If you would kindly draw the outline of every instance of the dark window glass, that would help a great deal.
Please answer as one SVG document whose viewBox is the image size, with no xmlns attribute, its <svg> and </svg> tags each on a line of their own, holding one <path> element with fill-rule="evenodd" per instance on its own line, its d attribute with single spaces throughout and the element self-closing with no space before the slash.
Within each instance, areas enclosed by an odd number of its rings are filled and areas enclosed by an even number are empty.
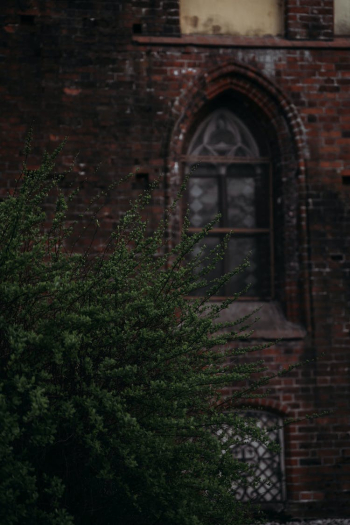
<svg viewBox="0 0 350 525">
<path fill-rule="evenodd" d="M 271 260 L 272 244 L 270 163 L 268 158 L 262 158 L 259 153 L 259 147 L 252 134 L 242 121 L 226 109 L 220 109 L 215 111 L 200 125 L 191 142 L 186 157 L 186 170 L 190 170 L 199 161 L 199 165 L 190 178 L 188 190 L 188 198 L 190 213 L 190 232 L 198 231 L 220 212 L 221 218 L 219 223 L 210 234 L 205 243 L 208 247 L 220 242 L 227 233 L 232 229 L 234 233 L 224 260 L 207 278 L 231 271 L 242 263 L 248 252 L 252 252 L 250 259 L 250 267 L 242 274 L 236 276 L 222 290 L 218 291 L 217 296 L 229 296 L 240 291 L 250 282 L 251 286 L 247 296 L 261 298 L 271 296 Z M 196 295 L 203 295 L 207 289 L 196 292 Z"/>
</svg>

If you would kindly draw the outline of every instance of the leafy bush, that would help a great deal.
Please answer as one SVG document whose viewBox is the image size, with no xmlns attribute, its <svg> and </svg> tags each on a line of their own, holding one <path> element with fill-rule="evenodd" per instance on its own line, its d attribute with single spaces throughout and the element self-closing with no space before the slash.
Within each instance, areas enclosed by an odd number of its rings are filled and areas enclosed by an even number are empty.
<svg viewBox="0 0 350 525">
<path fill-rule="evenodd" d="M 1 368 L 0 391 L 0 520 L 3 525 L 140 524 L 184 525 L 252 523 L 249 508 L 235 500 L 233 487 L 250 469 L 225 452 L 233 442 L 220 443 L 216 433 L 224 424 L 235 427 L 236 436 L 257 438 L 268 444 L 265 433 L 230 408 L 250 393 L 241 389 L 223 402 L 220 391 L 226 385 L 235 385 L 265 368 L 262 363 L 229 365 L 230 359 L 254 348 L 237 348 L 237 342 L 248 337 L 246 319 L 224 324 L 217 323 L 219 312 L 237 298 L 230 299 L 219 305 L 207 301 L 223 283 L 248 265 L 248 259 L 230 274 L 212 282 L 205 298 L 186 299 L 194 289 L 203 286 L 211 266 L 223 255 L 224 245 L 205 262 L 203 251 L 189 261 L 187 256 L 212 227 L 213 222 L 199 234 L 190 237 L 186 218 L 180 243 L 167 251 L 165 236 L 176 202 L 168 208 L 163 223 L 150 235 L 142 213 L 151 197 L 152 188 L 142 193 L 122 218 L 102 253 L 68 251 L 72 228 L 67 228 L 67 213 L 75 191 L 69 194 L 60 187 L 64 176 L 55 172 L 55 160 L 63 144 L 52 154 L 45 153 L 40 169 L 28 170 L 26 162 L 16 188 L 0 205 L 0 333 Z M 55 201 L 56 211 L 52 218 L 46 205 L 48 196 Z M 31 146 L 30 133 L 26 143 L 26 160 Z"/>
</svg>

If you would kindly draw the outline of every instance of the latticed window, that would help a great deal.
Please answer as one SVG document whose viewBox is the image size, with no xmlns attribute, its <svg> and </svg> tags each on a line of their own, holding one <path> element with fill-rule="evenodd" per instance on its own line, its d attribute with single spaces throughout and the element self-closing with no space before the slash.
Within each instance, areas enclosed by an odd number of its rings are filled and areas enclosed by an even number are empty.
<svg viewBox="0 0 350 525">
<path fill-rule="evenodd" d="M 271 441 L 281 446 L 280 452 L 273 452 L 267 449 L 267 447 L 258 441 L 252 440 L 235 445 L 231 447 L 231 451 L 237 460 L 245 462 L 256 467 L 255 475 L 259 477 L 261 481 L 255 488 L 250 484 L 251 480 L 248 477 L 246 485 L 239 485 L 234 487 L 237 499 L 244 501 L 253 500 L 257 502 L 264 502 L 273 504 L 283 502 L 285 498 L 284 467 L 283 434 L 283 428 L 277 429 L 272 427 L 282 426 L 282 419 L 276 415 L 271 413 L 251 410 L 244 413 L 244 417 L 257 418 L 257 425 L 267 431 Z M 226 427 L 216 432 L 221 441 L 225 441 L 225 438 L 234 436 L 234 430 L 230 427 Z M 268 479 L 269 484 L 265 484 Z"/>
<path fill-rule="evenodd" d="M 251 251 L 250 266 L 242 276 L 238 276 L 219 291 L 218 296 L 231 296 L 251 282 L 251 287 L 247 295 L 251 298 L 267 298 L 273 296 L 272 286 L 273 280 L 271 263 L 273 259 L 273 252 L 271 194 L 272 190 L 270 158 L 260 155 L 260 149 L 252 130 L 248 129 L 244 122 L 229 110 L 225 108 L 215 110 L 201 124 L 194 135 L 184 158 L 187 172 L 199 161 L 201 163 L 190 178 L 188 196 L 190 211 L 190 233 L 198 232 L 218 213 L 222 214 L 220 223 L 203 242 L 209 250 L 215 247 L 230 230 L 234 231 L 225 259 L 216 268 L 207 279 L 212 279 L 230 271 L 242 263 L 245 256 Z M 203 295 L 203 289 L 196 294 Z"/>
</svg>

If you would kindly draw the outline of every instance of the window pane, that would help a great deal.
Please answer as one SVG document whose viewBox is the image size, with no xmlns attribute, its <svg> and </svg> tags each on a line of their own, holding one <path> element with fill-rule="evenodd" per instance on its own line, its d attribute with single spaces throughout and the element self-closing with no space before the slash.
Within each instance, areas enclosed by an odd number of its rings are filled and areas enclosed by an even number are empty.
<svg viewBox="0 0 350 525">
<path fill-rule="evenodd" d="M 189 180 L 189 194 L 190 222 L 192 227 L 202 227 L 208 224 L 219 211 L 219 200 L 218 179 L 209 175 L 216 175 L 217 171 L 214 165 L 203 164 L 199 166 Z"/>
<path fill-rule="evenodd" d="M 226 189 L 227 201 L 227 213 L 228 227 L 245 228 L 269 227 L 269 194 L 268 165 L 244 164 L 232 164 L 227 167 Z"/>
<path fill-rule="evenodd" d="M 241 276 L 237 276 L 221 290 L 216 293 L 217 296 L 233 295 L 252 283 L 248 295 L 254 297 L 270 297 L 270 234 L 261 232 L 248 232 L 251 230 L 263 228 L 267 230 L 271 227 L 270 222 L 270 164 L 263 162 L 259 163 L 259 147 L 253 134 L 254 126 L 247 127 L 241 119 L 226 108 L 222 107 L 212 112 L 198 127 L 189 145 L 187 153 L 191 164 L 204 155 L 212 158 L 204 158 L 205 163 L 199 165 L 190 178 L 188 188 L 188 200 L 190 212 L 190 227 L 195 228 L 205 227 L 219 212 L 221 216 L 220 224 L 214 226 L 219 230 L 210 235 L 211 241 L 204 241 L 212 244 L 214 237 L 218 240 L 224 236 L 226 228 L 242 230 L 231 240 L 223 262 L 210 277 L 217 276 L 230 271 L 242 263 L 245 256 L 251 251 L 251 265 Z M 241 162 L 240 157 L 246 157 L 246 162 Z M 188 163 L 186 172 L 192 165 Z M 203 295 L 203 290 L 196 294 Z M 236 158 L 240 162 L 233 162 Z"/>
<path fill-rule="evenodd" d="M 220 242 L 220 237 L 216 236 L 209 236 L 200 241 L 196 246 L 193 252 L 193 256 L 196 256 L 199 252 L 200 248 L 204 245 L 208 248 L 204 251 L 204 256 L 208 256 L 210 251 L 216 247 Z M 220 277 L 224 273 L 223 266 L 223 261 L 219 261 L 216 266 L 205 278 L 207 282 L 210 282 L 212 279 Z M 192 295 L 199 296 L 203 296 L 209 290 L 210 286 L 205 287 L 195 291 Z M 205 265 L 203 264 L 198 267 L 197 273 L 210 263 L 209 260 Z M 224 295 L 224 290 L 219 290 L 216 295 Z"/>
<path fill-rule="evenodd" d="M 270 250 L 269 235 L 235 236 L 230 240 L 228 247 L 228 256 L 229 262 L 228 267 L 228 271 L 232 271 L 236 267 L 243 263 L 244 258 L 247 256 L 249 251 L 253 251 L 250 257 L 250 266 L 245 269 L 241 274 L 234 276 L 227 286 L 229 295 L 239 292 L 251 282 L 251 287 L 245 295 L 248 296 L 267 297 L 270 293 Z"/>
</svg>

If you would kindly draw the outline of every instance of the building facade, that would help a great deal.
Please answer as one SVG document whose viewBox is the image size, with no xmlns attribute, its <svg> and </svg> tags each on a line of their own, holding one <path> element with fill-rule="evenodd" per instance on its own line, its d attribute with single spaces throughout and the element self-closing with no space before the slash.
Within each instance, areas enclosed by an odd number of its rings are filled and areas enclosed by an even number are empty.
<svg viewBox="0 0 350 525">
<path fill-rule="evenodd" d="M 297 517 L 348 517 L 350 512 L 350 318 L 350 4 L 348 0 L 199 0 L 17 0 L 6 0 L 0 13 L 1 107 L 0 193 L 5 194 L 13 185 L 23 160 L 18 155 L 29 125 L 35 118 L 32 164 L 34 168 L 44 148 L 54 149 L 66 135 L 70 137 L 62 155 L 62 164 L 67 167 L 79 150 L 75 174 L 89 180 L 81 194 L 88 202 L 96 188 L 104 188 L 117 177 L 139 168 L 135 182 L 112 193 L 105 207 L 100 241 L 110 233 L 133 194 L 160 175 L 162 183 L 148 208 L 155 225 L 162 216 L 166 204 L 176 194 L 184 176 L 193 165 L 201 161 L 190 182 L 185 204 L 190 206 L 191 231 L 195 232 L 220 210 L 223 216 L 206 243 L 213 247 L 228 230 L 236 230 L 219 273 L 239 264 L 249 250 L 253 251 L 249 273 L 220 292 L 216 301 L 231 295 L 248 282 L 253 284 L 244 300 L 237 301 L 227 310 L 225 320 L 244 315 L 256 307 L 263 306 L 252 340 L 260 342 L 282 337 L 283 341 L 260 354 L 274 371 L 307 358 L 311 363 L 271 382 L 271 395 L 259 401 L 262 412 L 252 403 L 251 410 L 263 426 L 324 410 L 335 411 L 328 416 L 289 425 L 272 437 L 282 445 L 281 455 L 271 456 L 255 442 L 234 451 L 241 460 L 257 462 L 273 481 L 271 490 L 250 491 L 237 488 L 239 498 L 257 498 L 265 504 Z M 182 222 L 181 209 L 172 228 L 175 238 Z M 101 169 L 95 174 L 94 167 L 102 161 Z"/>
</svg>

